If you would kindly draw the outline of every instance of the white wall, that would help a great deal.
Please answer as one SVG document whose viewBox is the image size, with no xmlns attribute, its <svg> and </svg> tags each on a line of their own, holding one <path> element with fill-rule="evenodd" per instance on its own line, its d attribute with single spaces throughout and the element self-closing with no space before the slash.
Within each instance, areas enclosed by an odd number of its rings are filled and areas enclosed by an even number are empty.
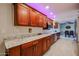
<svg viewBox="0 0 79 59">
<path fill-rule="evenodd" d="M 0 4 L 0 42 L 3 43 L 1 42 L 4 38 L 5 37 L 10 36 L 14 36 L 24 34 L 28 35 L 26 34 L 34 34 L 41 33 L 43 31 L 42 28 L 36 27 L 31 27 L 32 29 L 32 33 L 29 33 L 28 30 L 29 27 L 24 27 L 26 26 L 22 27 L 24 26 L 14 26 L 14 11 L 13 6 L 14 5 L 10 4 L 6 3 L 8 4 Z M 3 51 L 2 44 L 0 44 L 0 51 L 2 52 Z"/>
<path fill-rule="evenodd" d="M 78 34 L 78 42 L 79 40 L 79 18 L 77 18 L 77 28 L 75 29 L 77 29 L 76 33 Z"/>
</svg>

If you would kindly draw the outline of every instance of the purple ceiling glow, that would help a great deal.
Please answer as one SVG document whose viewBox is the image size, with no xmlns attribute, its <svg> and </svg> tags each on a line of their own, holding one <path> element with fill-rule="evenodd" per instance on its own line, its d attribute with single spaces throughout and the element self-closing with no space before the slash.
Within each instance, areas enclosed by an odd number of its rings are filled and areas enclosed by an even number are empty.
<svg viewBox="0 0 79 59">
<path fill-rule="evenodd" d="M 56 15 L 52 14 L 49 14 L 52 12 L 50 10 L 46 10 L 45 7 L 37 3 L 25 3 L 28 5 L 32 7 L 33 8 L 34 8 L 40 12 L 46 15 L 47 15 L 48 18 L 52 19 L 56 18 L 54 16 Z"/>
</svg>

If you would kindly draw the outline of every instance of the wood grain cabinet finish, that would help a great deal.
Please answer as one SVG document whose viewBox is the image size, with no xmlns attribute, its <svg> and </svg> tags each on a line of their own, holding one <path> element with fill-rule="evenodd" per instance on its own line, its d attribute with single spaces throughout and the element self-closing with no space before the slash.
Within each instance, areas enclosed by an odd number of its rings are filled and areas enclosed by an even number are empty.
<svg viewBox="0 0 79 59">
<path fill-rule="evenodd" d="M 39 27 L 46 28 L 48 22 L 50 26 L 50 23 L 52 26 L 52 22 L 51 24 L 52 20 L 50 19 L 45 15 L 32 8 L 25 4 L 19 3 L 16 4 L 15 2 L 14 7 L 14 24 L 18 26 L 26 26 Z M 54 28 L 58 28 L 58 24 L 59 23 L 55 22 Z"/>
<path fill-rule="evenodd" d="M 54 42 L 54 40 L 52 36 L 47 36 L 49 37 L 45 37 L 43 40 L 43 54 L 47 51 Z"/>
<path fill-rule="evenodd" d="M 39 39 L 38 48 L 38 56 L 44 55 L 43 54 L 43 48 L 42 50 L 43 46 L 42 43 L 43 45 L 42 39 Z"/>
<path fill-rule="evenodd" d="M 39 13 L 38 16 L 38 25 L 39 27 L 43 27 L 43 18 L 42 14 Z"/>
<path fill-rule="evenodd" d="M 18 4 L 14 4 L 14 24 L 18 26 L 28 26 L 39 27 L 43 27 L 41 28 L 46 27 L 46 16 L 32 8 L 27 5 L 19 3 Z"/>
<path fill-rule="evenodd" d="M 21 52 L 20 47 L 21 46 L 15 46 L 17 47 L 10 48 L 8 51 L 8 55 L 11 56 L 20 56 L 20 50 Z"/>
<path fill-rule="evenodd" d="M 39 41 L 37 40 L 33 42 L 33 56 L 38 56 L 38 45 Z"/>
<path fill-rule="evenodd" d="M 54 35 L 55 34 L 51 35 L 47 37 L 46 37 L 36 40 L 26 43 L 22 44 L 23 45 L 18 46 L 8 49 L 8 55 L 13 56 L 40 56 L 44 54 L 50 47 L 54 42 Z"/>
<path fill-rule="evenodd" d="M 60 33 L 55 34 L 57 35 L 57 40 L 60 39 Z"/>
<path fill-rule="evenodd" d="M 21 55 L 24 56 L 38 56 L 42 55 L 42 41 L 40 40 L 36 40 L 28 43 L 23 44 L 21 47 Z"/>
<path fill-rule="evenodd" d="M 53 29 L 53 20 L 51 20 L 51 25 Z"/>
<path fill-rule="evenodd" d="M 37 27 L 38 23 L 37 24 L 38 19 L 37 18 L 38 14 L 37 16 L 37 11 L 31 8 L 30 9 L 30 23 L 31 21 L 30 25 L 34 27 Z"/>
<path fill-rule="evenodd" d="M 33 56 L 38 56 L 42 55 L 42 39 L 37 40 L 33 41 Z"/>
<path fill-rule="evenodd" d="M 55 22 L 54 28 L 58 28 L 58 24 L 59 23 Z"/>
<path fill-rule="evenodd" d="M 55 35 L 54 34 L 50 36 L 51 38 L 51 46 L 55 41 Z"/>
<path fill-rule="evenodd" d="M 47 39 L 45 38 L 43 38 L 43 54 L 47 51 L 48 47 L 47 49 Z"/>
<path fill-rule="evenodd" d="M 32 42 L 27 42 L 29 43 L 26 43 L 22 45 L 21 46 L 21 55 L 24 56 L 32 56 L 33 54 L 33 49 Z"/>
<path fill-rule="evenodd" d="M 47 48 L 49 48 L 51 44 L 51 37 L 47 37 Z"/>
<path fill-rule="evenodd" d="M 14 16 L 15 20 L 14 21 L 15 25 L 22 26 L 28 26 L 29 24 L 29 7 L 23 4 L 14 4 Z"/>
<path fill-rule="evenodd" d="M 47 17 L 43 15 L 43 28 L 46 28 L 47 26 Z"/>
</svg>

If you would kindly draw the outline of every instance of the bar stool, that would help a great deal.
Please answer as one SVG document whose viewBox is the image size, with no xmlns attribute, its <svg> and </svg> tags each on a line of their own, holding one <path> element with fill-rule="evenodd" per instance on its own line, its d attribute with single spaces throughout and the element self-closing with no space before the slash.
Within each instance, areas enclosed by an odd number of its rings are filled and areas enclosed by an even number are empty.
<svg viewBox="0 0 79 59">
<path fill-rule="evenodd" d="M 65 37 L 70 37 L 70 35 L 69 31 L 65 31 Z"/>
<path fill-rule="evenodd" d="M 74 39 L 74 33 L 75 35 L 74 31 L 70 31 L 70 38 L 72 36 Z"/>
</svg>

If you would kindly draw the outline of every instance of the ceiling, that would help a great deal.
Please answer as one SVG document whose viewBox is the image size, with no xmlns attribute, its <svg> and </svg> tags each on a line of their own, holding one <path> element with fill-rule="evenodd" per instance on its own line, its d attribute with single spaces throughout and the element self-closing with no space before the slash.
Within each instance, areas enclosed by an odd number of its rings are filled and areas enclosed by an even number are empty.
<svg viewBox="0 0 79 59">
<path fill-rule="evenodd" d="M 61 23 L 64 22 L 68 21 L 72 21 L 74 19 L 75 21 L 75 19 L 79 14 L 78 15 L 79 11 L 79 4 L 77 3 L 40 3 L 41 5 L 45 7 L 48 6 L 49 6 L 49 10 L 50 10 L 56 15 L 56 19 L 55 20 Z"/>
</svg>

